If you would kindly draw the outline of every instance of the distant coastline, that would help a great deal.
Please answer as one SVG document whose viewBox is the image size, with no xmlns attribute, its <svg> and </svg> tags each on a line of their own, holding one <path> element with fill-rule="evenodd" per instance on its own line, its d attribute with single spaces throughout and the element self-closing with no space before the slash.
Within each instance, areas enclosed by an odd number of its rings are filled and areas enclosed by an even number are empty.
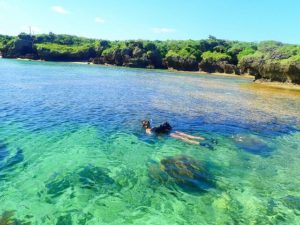
<svg viewBox="0 0 300 225">
<path fill-rule="evenodd" d="M 266 82 L 274 82 L 300 84 L 300 46 L 285 44 L 274 41 L 268 41 L 257 43 L 241 42 L 218 39 L 211 36 L 207 39 L 197 41 L 193 40 L 179 41 L 148 41 L 144 40 L 112 41 L 91 39 L 68 35 L 57 35 L 52 33 L 37 35 L 31 35 L 22 33 L 17 36 L 10 36 L 0 35 L 0 55 L 4 58 L 8 58 L 49 61 L 108 65 L 129 67 L 133 68 L 166 69 L 171 71 L 198 74 L 205 73 L 229 76 L 236 75 L 247 77 L 253 77 L 255 81 Z"/>
<path fill-rule="evenodd" d="M 205 75 L 222 76 L 229 77 L 253 79 L 254 81 L 254 76 L 246 74 L 236 75 L 237 74 L 221 73 L 215 72 L 211 73 L 202 71 L 189 71 L 177 70 L 170 68 L 171 69 L 166 68 L 168 69 L 151 69 L 154 70 L 160 70 L 165 72 L 169 72 L 181 74 L 201 75 Z M 118 66 L 110 64 L 94 64 L 90 62 L 78 61 L 53 61 L 56 62 L 65 63 L 69 63 L 81 65 L 91 65 L 109 67 L 121 67 L 119 66 Z M 27 58 L 17 58 L 14 60 L 27 61 L 46 62 L 54 62 L 52 61 L 40 60 L 36 60 Z M 142 69 L 144 68 L 125 67 L 123 68 Z M 264 81 L 266 82 L 261 81 L 261 83 L 271 83 L 268 81 Z M 288 84 L 286 83 L 282 83 L 282 85 Z M 147 70 L 152 70 L 148 68 Z"/>
<path fill-rule="evenodd" d="M 254 81 L 254 78 L 252 75 L 245 74 L 239 75 L 223 73 L 211 73 L 200 71 L 183 71 L 171 69 L 164 69 L 160 71 L 162 71 L 167 73 L 170 72 L 180 74 L 186 74 L 198 76 L 206 75 L 219 76 L 235 78 L 240 78 L 249 79 L 253 80 L 253 85 L 258 87 L 261 85 L 267 87 L 275 88 L 278 89 L 282 89 L 300 91 L 300 85 L 298 84 L 279 82 L 272 81 L 262 79 Z M 95 66 L 112 67 L 118 67 L 120 66 L 110 65 L 108 64 L 104 65 L 98 64 L 94 64 L 87 62 L 73 61 L 75 62 L 58 62 L 61 63 L 69 63 L 81 65 L 91 65 Z M 17 58 L 14 60 L 26 61 L 45 62 L 49 62 L 51 61 L 40 60 L 36 60 L 24 58 Z M 136 68 L 131 68 L 134 69 L 138 69 Z"/>
</svg>

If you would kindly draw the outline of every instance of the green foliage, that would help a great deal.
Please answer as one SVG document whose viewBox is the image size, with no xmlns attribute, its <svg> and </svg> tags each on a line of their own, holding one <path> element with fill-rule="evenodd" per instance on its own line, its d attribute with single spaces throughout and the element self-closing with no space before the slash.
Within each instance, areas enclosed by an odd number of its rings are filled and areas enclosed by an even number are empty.
<svg viewBox="0 0 300 225">
<path fill-rule="evenodd" d="M 265 53 L 268 52 L 274 51 L 275 49 L 279 49 L 278 48 L 283 46 L 284 45 L 280 42 L 272 41 L 263 41 L 258 44 L 258 51 L 265 52 Z"/>
<path fill-rule="evenodd" d="M 97 41 L 98 40 L 85 38 L 69 35 L 63 35 L 65 34 L 58 35 L 51 33 L 47 34 L 43 34 L 35 35 L 34 38 L 34 42 L 37 43 L 54 43 L 64 45 L 95 45 Z"/>
<path fill-rule="evenodd" d="M 232 58 L 228 55 L 227 54 L 214 51 L 214 52 L 209 51 L 202 53 L 202 57 L 204 60 L 211 59 L 215 61 L 230 61 L 231 59 Z"/>
<path fill-rule="evenodd" d="M 15 37 L 0 35 L 0 51 L 4 57 L 27 57 L 30 53 L 34 59 L 57 60 L 66 60 L 70 61 L 75 60 L 87 60 L 96 58 L 101 63 L 108 59 L 110 64 L 117 62 L 121 65 L 128 63 L 132 65 L 138 65 L 140 61 L 144 66 L 154 66 L 157 68 L 164 68 L 169 67 L 183 69 L 187 69 L 187 62 L 193 64 L 190 68 L 197 69 L 197 65 L 201 60 L 214 61 L 226 61 L 235 65 L 240 65 L 241 62 L 251 61 L 262 62 L 278 62 L 283 65 L 291 63 L 300 63 L 300 45 L 289 45 L 274 41 L 266 41 L 258 43 L 233 41 L 222 40 L 210 35 L 208 39 L 200 40 L 186 40 L 182 41 L 178 40 L 156 41 L 137 40 L 117 41 L 99 40 L 62 34 L 57 35 L 53 33 L 45 34 L 31 35 L 22 33 Z M 169 65 L 163 65 L 165 61 Z"/>
<path fill-rule="evenodd" d="M 300 63 L 300 54 L 293 56 L 290 58 L 289 58 L 291 61 Z"/>
<path fill-rule="evenodd" d="M 296 55 L 295 55 L 287 59 L 284 59 L 279 61 L 281 65 L 288 65 L 294 63 L 298 63 L 299 65 L 300 61 L 300 54 Z"/>
<path fill-rule="evenodd" d="M 115 41 L 117 42 L 112 42 L 102 51 L 102 55 L 105 56 L 109 55 L 114 53 L 115 51 L 120 50 L 120 51 L 127 48 L 128 45 L 129 44 L 124 41 Z"/>
<path fill-rule="evenodd" d="M 33 37 L 30 35 L 23 32 L 24 33 L 20 33 L 17 37 L 19 38 L 17 39 L 26 40 L 31 40 L 29 41 L 33 40 Z"/>
<path fill-rule="evenodd" d="M 238 53 L 237 57 L 239 61 L 244 57 L 249 55 L 253 55 L 255 52 L 256 51 L 252 48 L 248 48 L 250 47 L 246 48 Z"/>
<path fill-rule="evenodd" d="M 155 43 L 147 41 L 144 41 L 143 44 L 143 48 L 147 51 L 152 51 L 157 49 L 156 45 L 155 44 Z"/>
<path fill-rule="evenodd" d="M 106 56 L 112 54 L 118 49 L 117 46 L 113 46 L 115 47 L 112 47 L 105 49 L 102 53 L 103 56 Z"/>
<path fill-rule="evenodd" d="M 164 43 L 165 45 L 163 48 L 167 50 L 166 54 L 162 54 L 162 56 L 169 57 L 178 57 L 184 59 L 195 59 L 200 60 L 201 58 L 201 53 L 202 53 L 200 49 L 199 42 L 197 41 L 190 40 L 186 41 L 167 41 Z M 162 48 L 162 43 L 158 48 L 158 49 Z"/>
<path fill-rule="evenodd" d="M 265 54 L 259 51 L 257 51 L 253 54 L 250 54 L 245 56 L 240 59 L 240 61 L 245 60 L 251 59 L 256 60 L 263 59 L 265 58 Z"/>
<path fill-rule="evenodd" d="M 255 52 L 257 49 L 257 45 L 254 43 L 242 42 L 238 42 L 234 41 L 236 42 L 232 42 L 229 49 L 228 50 L 228 54 L 233 55 L 238 55 L 238 54 L 246 49 L 253 49 Z"/>
<path fill-rule="evenodd" d="M 6 44 L 7 46 L 9 42 L 15 38 L 10 36 L 4 35 L 0 35 L 0 50 L 6 46 Z"/>
<path fill-rule="evenodd" d="M 53 43 L 44 43 L 42 44 L 36 44 L 37 50 L 39 51 L 44 50 L 48 50 L 53 52 L 62 53 L 76 53 L 84 51 L 86 51 L 92 46 L 86 45 L 65 45 Z"/>
<path fill-rule="evenodd" d="M 300 54 L 300 46 L 294 45 L 285 45 L 283 46 L 279 48 L 278 47 L 278 51 L 284 54 L 288 54 L 295 55 Z"/>
<path fill-rule="evenodd" d="M 95 47 L 87 44 L 81 45 L 65 45 L 53 43 L 43 43 L 41 44 L 35 44 L 35 45 L 37 52 L 38 58 L 45 60 L 62 61 L 77 61 L 88 60 L 91 58 L 96 56 L 96 54 Z"/>
<path fill-rule="evenodd" d="M 179 57 L 179 54 L 177 53 L 173 50 L 169 50 L 166 55 L 167 58 L 172 57 Z"/>
</svg>

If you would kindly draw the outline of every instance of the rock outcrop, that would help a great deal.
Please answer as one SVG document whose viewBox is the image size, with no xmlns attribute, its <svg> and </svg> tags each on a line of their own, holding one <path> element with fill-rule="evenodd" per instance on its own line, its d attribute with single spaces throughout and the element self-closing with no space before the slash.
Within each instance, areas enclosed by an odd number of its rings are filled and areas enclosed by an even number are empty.
<svg viewBox="0 0 300 225">
<path fill-rule="evenodd" d="M 271 81 L 286 82 L 300 84 L 300 62 L 294 61 L 280 61 L 277 59 L 265 59 L 261 57 L 260 58 L 254 57 L 247 57 L 240 61 L 239 65 L 243 74 L 249 74 L 255 76 L 255 80 L 262 79 Z"/>
<path fill-rule="evenodd" d="M 197 63 L 196 59 L 188 58 L 184 58 L 172 56 L 173 57 L 167 57 L 163 59 L 163 62 L 162 62 L 165 68 L 178 70 L 189 71 L 197 71 L 199 70 L 198 65 L 198 61 Z"/>
<path fill-rule="evenodd" d="M 212 59 L 204 59 L 199 63 L 199 67 L 200 71 L 211 73 L 220 73 L 235 74 L 240 75 L 240 69 L 235 65 L 228 63 L 230 62 L 224 61 L 216 61 Z"/>
<path fill-rule="evenodd" d="M 2 56 L 5 58 L 22 58 L 37 59 L 37 53 L 32 41 L 30 38 L 25 38 L 27 39 L 18 39 L 13 43 L 9 45 L 2 49 Z"/>
<path fill-rule="evenodd" d="M 96 56 L 96 53 L 94 49 L 92 48 L 87 48 L 87 49 L 76 52 L 63 52 L 55 51 L 45 48 L 38 48 L 36 52 L 36 58 L 47 61 L 88 61 Z"/>
<path fill-rule="evenodd" d="M 133 50 L 129 48 L 119 49 L 117 49 L 111 52 L 103 54 L 99 57 L 96 57 L 91 61 L 95 64 L 108 64 L 112 65 L 129 67 L 138 68 L 162 68 L 162 62 L 161 57 L 159 53 L 156 49 L 151 50 L 146 52 L 145 50 L 138 47 L 135 47 Z"/>
</svg>

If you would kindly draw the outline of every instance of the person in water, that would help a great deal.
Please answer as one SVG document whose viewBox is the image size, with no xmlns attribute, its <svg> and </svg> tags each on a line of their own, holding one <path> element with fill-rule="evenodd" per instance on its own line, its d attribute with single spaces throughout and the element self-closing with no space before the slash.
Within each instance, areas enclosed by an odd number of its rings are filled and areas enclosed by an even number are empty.
<svg viewBox="0 0 300 225">
<path fill-rule="evenodd" d="M 154 134 L 158 135 L 167 134 L 174 138 L 181 140 L 188 143 L 193 144 L 199 145 L 200 144 L 200 140 L 204 141 L 206 139 L 203 137 L 199 136 L 195 136 L 183 133 L 178 131 L 172 132 L 172 126 L 167 122 L 164 123 L 156 127 L 151 128 L 151 124 L 149 120 L 143 120 L 142 123 L 142 125 L 145 130 L 147 134 Z"/>
</svg>

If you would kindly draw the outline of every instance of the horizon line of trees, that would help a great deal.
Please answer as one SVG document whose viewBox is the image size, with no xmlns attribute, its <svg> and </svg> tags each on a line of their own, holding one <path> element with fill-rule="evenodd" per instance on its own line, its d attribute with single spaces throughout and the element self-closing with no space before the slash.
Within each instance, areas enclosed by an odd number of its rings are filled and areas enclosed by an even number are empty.
<svg viewBox="0 0 300 225">
<path fill-rule="evenodd" d="M 285 67 L 296 65 L 297 69 L 300 62 L 300 45 L 290 44 L 285 44 L 277 41 L 245 42 L 225 40 L 210 36 L 206 39 L 200 40 L 170 40 L 162 41 L 136 40 L 114 41 L 86 38 L 70 35 L 49 33 L 33 35 L 22 33 L 17 36 L 0 35 L 0 51 L 3 57 L 10 58 L 23 58 L 38 59 L 54 61 L 87 61 L 97 64 L 111 64 L 121 66 L 148 68 L 171 68 L 179 70 L 196 71 L 200 70 L 208 72 L 222 72 L 239 74 L 244 73 L 249 73 L 256 76 L 261 76 L 266 65 L 271 65 L 276 64 L 278 73 L 283 73 Z"/>
</svg>

